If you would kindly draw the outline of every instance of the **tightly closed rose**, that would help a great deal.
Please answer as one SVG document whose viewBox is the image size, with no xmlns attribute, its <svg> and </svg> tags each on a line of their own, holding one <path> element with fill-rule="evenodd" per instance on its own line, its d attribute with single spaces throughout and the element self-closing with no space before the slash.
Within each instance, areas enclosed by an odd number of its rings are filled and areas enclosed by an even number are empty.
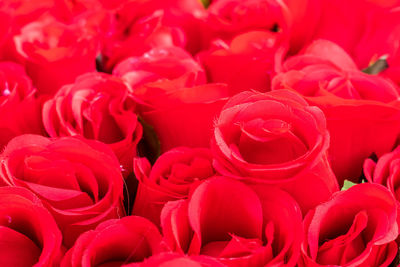
<svg viewBox="0 0 400 267">
<path fill-rule="evenodd" d="M 221 174 L 241 180 L 256 187 L 260 184 L 266 184 L 275 185 L 289 192 L 298 202 L 304 213 L 329 198 L 338 188 L 337 182 L 328 162 L 326 153 L 329 145 L 329 135 L 326 125 L 325 117 L 321 110 L 308 104 L 299 94 L 286 90 L 281 90 L 265 93 L 245 91 L 232 97 L 223 108 L 215 124 L 214 136 L 212 140 L 212 149 L 215 157 L 214 166 Z"/>
<path fill-rule="evenodd" d="M 396 204 L 394 198 L 387 189 L 380 185 L 372 184 L 358 184 L 347 190 L 335 194 L 331 200 L 318 206 L 315 210 L 310 211 L 304 219 L 305 238 L 302 247 L 302 256 L 299 262 L 299 267 L 321 266 L 384 267 L 389 265 L 396 256 L 398 248 L 395 242 L 398 232 L 398 226 L 396 222 Z"/>
<path fill-rule="evenodd" d="M 195 256 L 189 256 L 183 255 L 176 253 L 161 253 L 151 257 L 147 259 L 141 263 L 133 263 L 126 266 L 127 267 L 175 267 L 179 266 L 190 267 L 222 267 L 227 266 L 211 257 L 201 255 Z"/>
<path fill-rule="evenodd" d="M 386 186 L 393 195 L 397 201 L 398 204 L 397 221 L 400 226 L 400 168 L 400 147 L 397 147 L 395 150 L 389 153 L 382 155 L 376 163 L 370 159 L 366 159 L 363 166 L 364 174 L 367 180 L 372 183 L 372 182 L 380 184 Z"/>
<path fill-rule="evenodd" d="M 26 133 L 40 134 L 44 134 L 44 130 L 41 118 L 41 107 L 42 99 L 38 98 L 36 89 L 33 89 L 32 82 L 25 72 L 22 65 L 11 62 L 0 62 L 0 147 L 3 148 L 9 140 L 18 135 Z"/>
<path fill-rule="evenodd" d="M 123 180 L 118 161 L 110 149 L 102 143 L 81 138 L 67 137 L 55 139 L 50 139 L 36 135 L 21 135 L 11 140 L 0 157 L 1 161 L 0 184 L 14 186 L 19 186 L 27 188 L 38 196 L 54 217 L 63 234 L 63 242 L 67 247 L 71 246 L 77 237 L 83 232 L 93 228 L 102 221 L 124 215 L 124 211 L 122 206 Z"/>
<path fill-rule="evenodd" d="M 231 178 L 217 177 L 205 181 L 197 187 L 188 200 L 180 200 L 167 203 L 162 211 L 161 220 L 165 241 L 174 251 L 191 255 L 206 255 L 214 258 L 229 266 L 295 266 L 299 256 L 300 244 L 302 240 L 301 213 L 299 206 L 290 195 L 278 189 L 262 185 L 254 190 L 242 183 Z"/>
<path fill-rule="evenodd" d="M 210 150 L 205 148 L 193 148 L 179 147 L 171 150 L 161 155 L 152 167 L 146 158 L 134 158 L 134 169 L 135 177 L 139 180 L 139 185 L 132 213 L 149 219 L 159 226 L 160 222 L 160 214 L 165 202 L 187 198 L 190 192 L 202 181 L 217 174 L 212 165 L 212 155 Z"/>
<path fill-rule="evenodd" d="M 0 261 L 2 266 L 30 266 L 39 267 L 58 266 L 62 256 L 61 246 L 62 236 L 54 219 L 38 198 L 26 189 L 18 187 L 2 187 L 0 191 Z"/>
<path fill-rule="evenodd" d="M 159 139 L 161 147 L 161 151 L 165 152 L 175 147 L 183 146 L 192 147 L 208 147 L 212 135 L 213 121 L 227 100 L 229 94 L 229 90 L 227 84 L 215 83 L 193 86 L 192 75 L 186 75 L 178 79 L 172 80 L 163 80 L 151 83 L 135 88 L 132 93 L 134 97 L 140 104 L 138 113 L 143 117 L 144 121 L 153 127 Z"/>
<path fill-rule="evenodd" d="M 199 59 L 205 69 L 210 82 L 218 82 L 227 83 L 230 88 L 230 94 L 232 95 L 239 92 L 252 89 L 260 91 L 269 91 L 272 77 L 275 73 L 274 70 L 275 64 L 281 64 L 283 55 L 286 49 L 284 44 L 279 40 L 279 34 L 275 32 L 257 30 L 246 32 L 235 36 L 231 41 L 227 42 L 220 40 L 214 41 L 211 47 L 208 51 L 204 51 L 198 54 Z"/>
<path fill-rule="evenodd" d="M 135 112 L 136 104 L 128 96 L 128 90 L 126 85 L 119 79 L 110 75 L 99 73 L 89 73 L 78 77 L 74 84 L 67 85 L 61 88 L 54 97 L 45 103 L 43 109 L 43 122 L 46 130 L 50 137 L 70 136 L 79 135 L 89 139 L 94 139 L 107 143 L 117 156 L 122 166 L 125 175 L 129 174 L 132 169 L 132 161 L 137 152 L 137 145 L 142 136 L 142 126 L 138 121 Z"/>
<path fill-rule="evenodd" d="M 14 44 L 19 57 L 37 89 L 39 93 L 52 95 L 63 85 L 73 82 L 77 76 L 86 72 L 95 71 L 95 60 L 98 50 L 98 40 L 76 24 L 63 24 L 52 17 L 46 16 L 40 20 L 32 22 L 23 27 L 20 33 L 14 37 Z"/>
<path fill-rule="evenodd" d="M 324 40 L 317 40 L 307 47 L 302 54 L 290 58 L 284 63 L 283 71 L 274 78 L 272 85 L 273 89 L 290 88 L 304 95 L 310 105 L 315 105 L 322 109 L 327 119 L 327 126 L 331 136 L 329 152 L 329 158 L 340 185 L 346 179 L 357 182 L 361 174 L 363 161 L 373 153 L 379 156 L 393 149 L 400 131 L 400 110 L 398 102 L 400 95 L 398 87 L 390 81 L 375 75 L 369 75 L 358 70 L 354 62 L 346 52 L 334 43 Z"/>
<path fill-rule="evenodd" d="M 186 75 L 192 75 L 193 85 L 197 85 L 204 84 L 206 81 L 205 73 L 202 67 L 182 48 L 172 46 L 170 47 L 158 47 L 151 50 L 139 57 L 131 57 L 119 63 L 113 70 L 113 75 L 120 77 L 128 83 L 133 88 L 151 82 L 158 81 L 163 79 L 174 80 Z"/>
<path fill-rule="evenodd" d="M 123 266 L 126 266 L 133 262 L 140 262 L 149 257 L 167 250 L 162 241 L 162 237 L 156 226 L 149 221 L 141 217 L 135 216 L 129 216 L 119 219 L 115 219 L 106 221 L 97 226 L 96 229 L 83 233 L 77 240 L 75 244 L 66 254 L 61 263 L 61 267 Z"/>
</svg>

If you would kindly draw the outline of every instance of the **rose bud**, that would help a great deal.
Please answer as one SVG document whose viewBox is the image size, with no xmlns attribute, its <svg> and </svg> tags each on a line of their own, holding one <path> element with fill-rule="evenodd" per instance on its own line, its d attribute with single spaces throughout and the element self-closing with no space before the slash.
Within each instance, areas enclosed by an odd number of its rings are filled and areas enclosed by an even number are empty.
<svg viewBox="0 0 400 267">
<path fill-rule="evenodd" d="M 381 77 L 364 73 L 358 70 L 356 65 L 347 53 L 334 43 L 324 40 L 318 40 L 309 45 L 302 53 L 286 60 L 283 67 L 283 71 L 273 78 L 272 89 L 285 88 L 295 90 L 304 95 L 308 103 L 319 107 L 324 113 L 327 119 L 327 126 L 331 136 L 329 152 L 329 158 L 340 185 L 346 179 L 357 182 L 361 174 L 363 161 L 373 153 L 379 156 L 393 149 L 400 131 L 400 108 L 398 100 L 400 96 L 399 88 L 392 82 Z"/>
<path fill-rule="evenodd" d="M 45 134 L 41 117 L 41 106 L 42 100 L 36 96 L 37 91 L 32 87 L 32 82 L 25 72 L 21 65 L 11 62 L 0 62 L 0 146 L 2 150 L 9 140 L 18 135 L 26 133 L 41 134 Z"/>
<path fill-rule="evenodd" d="M 70 136 L 79 135 L 89 139 L 95 139 L 108 144 L 117 156 L 122 166 L 125 175 L 129 174 L 132 169 L 132 161 L 137 152 L 137 145 L 142 136 L 142 127 L 137 118 L 135 111 L 136 104 L 128 96 L 128 90 L 126 85 L 119 79 L 110 75 L 99 73 L 88 73 L 77 78 L 74 84 L 70 84 L 63 87 L 58 91 L 54 97 L 46 102 L 43 107 L 43 122 L 46 130 L 50 137 Z"/>
<path fill-rule="evenodd" d="M 329 201 L 320 205 L 308 213 L 304 220 L 305 237 L 301 249 L 302 255 L 299 263 L 299 267 L 312 266 L 357 266 L 380 267 L 389 266 L 396 256 L 398 248 L 394 240 L 398 235 L 398 226 L 396 222 L 396 204 L 394 198 L 387 189 L 380 185 L 372 184 L 358 184 L 347 190 L 336 193 Z"/>
<path fill-rule="evenodd" d="M 152 167 L 146 158 L 134 158 L 134 169 L 135 177 L 139 180 L 139 185 L 132 213 L 147 218 L 157 225 L 160 226 L 160 214 L 165 202 L 187 198 L 189 194 L 201 181 L 216 175 L 216 172 L 212 165 L 212 155 L 210 150 L 205 148 L 197 148 L 177 147 L 161 155 Z"/>
<path fill-rule="evenodd" d="M 62 239 L 61 233 L 54 219 L 38 198 L 28 190 L 20 187 L 0 187 L 0 261 L 3 266 L 32 266 L 37 267 L 58 266 L 62 255 L 61 245 Z"/>
<path fill-rule="evenodd" d="M 191 255 L 204 255 L 212 257 L 229 266 L 295 266 L 300 253 L 300 244 L 302 240 L 301 213 L 298 205 L 289 194 L 276 188 L 269 187 L 262 185 L 254 190 L 242 183 L 231 178 L 217 177 L 205 181 L 196 188 L 190 198 L 167 203 L 162 211 L 161 220 L 165 241 L 174 251 Z"/>
<path fill-rule="evenodd" d="M 106 221 L 100 224 L 93 230 L 83 233 L 77 240 L 75 244 L 66 254 L 61 263 L 61 267 L 80 267 L 103 266 L 127 266 L 133 262 L 140 262 L 151 256 L 167 250 L 162 241 L 162 237 L 156 226 L 149 221 L 141 217 L 135 216 L 130 216 L 119 219 L 114 219 Z"/>
<path fill-rule="evenodd" d="M 325 117 L 321 110 L 308 104 L 299 94 L 286 90 L 280 90 L 264 93 L 246 91 L 232 97 L 223 108 L 215 124 L 214 134 L 211 145 L 215 159 L 214 166 L 218 172 L 225 176 L 233 177 L 256 187 L 261 184 L 268 184 L 278 186 L 291 194 L 299 204 L 304 214 L 310 209 L 322 202 L 329 199 L 331 195 L 339 189 L 334 175 L 327 159 L 327 151 L 329 144 L 329 133 L 326 127 Z"/>
<path fill-rule="evenodd" d="M 0 184 L 4 185 L 25 187 L 37 195 L 54 217 L 63 234 L 63 242 L 66 247 L 70 247 L 81 233 L 94 228 L 101 222 L 110 218 L 117 218 L 125 214 L 122 205 L 123 196 L 123 179 L 117 158 L 107 146 L 99 142 L 76 137 L 69 137 L 50 139 L 36 135 L 21 135 L 11 140 L 0 157 L 1 166 L 0 175 Z"/>
<path fill-rule="evenodd" d="M 77 76 L 86 72 L 95 71 L 95 59 L 99 49 L 97 39 L 93 36 L 87 34 L 84 29 L 80 28 L 78 24 L 63 24 L 52 17 L 46 16 L 40 20 L 31 22 L 22 28 L 20 33 L 14 37 L 14 44 L 17 52 L 28 74 L 32 79 L 40 94 L 48 94 L 52 95 L 63 85 L 73 82 Z"/>
</svg>

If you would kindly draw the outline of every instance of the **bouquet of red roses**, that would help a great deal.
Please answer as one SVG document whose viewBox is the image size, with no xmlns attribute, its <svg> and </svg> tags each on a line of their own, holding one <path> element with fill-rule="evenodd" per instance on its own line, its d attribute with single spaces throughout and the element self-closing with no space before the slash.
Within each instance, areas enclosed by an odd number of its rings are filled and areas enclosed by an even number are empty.
<svg viewBox="0 0 400 267">
<path fill-rule="evenodd" d="M 400 223 L 400 1 L 392 0 L 112 0 L 0 0 L 0 253 L 0 266 L 70 267 L 153 266 L 316 267 L 320 266 L 373 267 L 399 266 Z"/>
</svg>

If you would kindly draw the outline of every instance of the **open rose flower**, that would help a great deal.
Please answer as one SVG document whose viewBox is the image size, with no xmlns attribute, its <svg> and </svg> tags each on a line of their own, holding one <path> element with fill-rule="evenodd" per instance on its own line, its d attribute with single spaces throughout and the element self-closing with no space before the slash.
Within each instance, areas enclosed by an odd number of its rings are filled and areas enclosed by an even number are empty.
<svg viewBox="0 0 400 267">
<path fill-rule="evenodd" d="M 400 226 L 400 147 L 398 147 L 393 151 L 385 154 L 380 157 L 376 163 L 371 159 L 366 159 L 364 163 L 364 174 L 366 178 L 369 182 L 377 183 L 386 186 L 393 195 L 397 201 L 398 205 L 398 216 L 397 221 Z"/>
<path fill-rule="evenodd" d="M 229 266 L 295 266 L 300 253 L 300 244 L 302 240 L 301 213 L 299 206 L 289 194 L 276 188 L 268 187 L 263 185 L 254 190 L 242 183 L 231 178 L 217 177 L 205 181 L 196 188 L 189 200 L 180 200 L 167 203 L 162 211 L 161 220 L 165 241 L 174 251 L 191 255 L 205 255 L 210 256 Z"/>
<path fill-rule="evenodd" d="M 40 134 L 44 134 L 44 130 L 41 118 L 41 106 L 42 100 L 38 98 L 36 89 L 33 89 L 32 82 L 25 72 L 22 65 L 11 62 L 0 62 L 0 147 L 3 148 L 9 140 L 18 135 L 26 133 Z"/>
<path fill-rule="evenodd" d="M 139 185 L 132 213 L 149 219 L 157 225 L 160 223 L 160 214 L 165 202 L 187 198 L 191 190 L 195 188 L 200 182 L 217 174 L 212 165 L 212 155 L 210 150 L 205 148 L 195 148 L 177 147 L 161 155 L 152 167 L 146 158 L 135 158 L 134 163 L 134 169 L 135 177 L 139 180 Z"/>
<path fill-rule="evenodd" d="M 63 234 L 63 242 L 67 247 L 71 246 L 77 237 L 83 232 L 93 228 L 102 221 L 124 215 L 124 211 L 122 206 L 123 180 L 118 161 L 110 149 L 102 143 L 81 138 L 67 137 L 55 139 L 50 139 L 36 135 L 21 135 L 11 140 L 1 155 L 1 164 L 0 181 L 1 185 L 18 186 L 27 188 L 36 194 L 53 215 Z"/>
<path fill-rule="evenodd" d="M 59 266 L 59 262 L 62 256 L 61 244 L 62 240 L 62 236 L 54 219 L 38 198 L 27 189 L 16 187 L 2 187 L 0 190 L 0 259 L 2 266 L 15 266 L 54 267 Z"/>
<path fill-rule="evenodd" d="M 390 192 L 381 185 L 373 184 L 358 184 L 347 190 L 339 192 L 329 201 L 320 205 L 308 213 L 304 220 L 305 237 L 302 246 L 302 256 L 299 262 L 299 267 L 320 266 L 339 266 L 348 267 L 352 266 L 379 267 L 389 266 L 396 256 L 398 248 L 394 240 L 398 235 L 398 226 L 396 222 L 396 203 Z"/>
<path fill-rule="evenodd" d="M 186 75 L 193 75 L 193 85 L 197 85 L 204 84 L 206 81 L 205 73 L 202 67 L 193 59 L 191 55 L 182 48 L 172 46 L 170 47 L 157 47 L 145 53 L 141 56 L 128 58 L 117 65 L 113 71 L 113 75 L 120 77 L 128 83 L 133 88 L 144 84 L 150 82 L 158 81 L 163 79 L 174 80 Z"/>
<path fill-rule="evenodd" d="M 20 33 L 14 37 L 14 44 L 19 57 L 28 74 L 32 79 L 40 94 L 53 94 L 63 85 L 73 82 L 78 75 L 95 70 L 95 59 L 99 48 L 97 39 L 92 36 L 87 34 L 84 29 L 80 28 L 78 24 L 64 24 L 49 16 L 46 16 L 40 20 L 32 22 L 23 27 Z"/>
<path fill-rule="evenodd" d="M 156 226 L 149 221 L 141 217 L 135 216 L 130 216 L 119 219 L 115 219 L 106 221 L 97 226 L 96 229 L 83 233 L 77 240 L 75 244 L 66 254 L 61 263 L 61 267 L 77 267 L 112 266 L 126 266 L 133 262 L 140 262 L 151 256 L 167 250 L 162 241 L 162 237 Z"/>
<path fill-rule="evenodd" d="M 215 157 L 214 166 L 219 173 L 244 181 L 256 187 L 260 184 L 268 184 L 275 185 L 289 192 L 299 203 L 304 213 L 330 197 L 338 188 L 337 182 L 327 159 L 327 151 L 329 144 L 329 135 L 326 125 L 325 117 L 321 110 L 308 104 L 299 94 L 286 90 L 279 90 L 266 93 L 262 93 L 250 91 L 243 92 L 232 97 L 223 108 L 215 124 L 214 136 L 212 140 L 212 149 Z"/>
<path fill-rule="evenodd" d="M 281 64 L 283 55 L 286 49 L 284 44 L 279 40 L 279 34 L 275 32 L 257 30 L 259 31 L 251 31 L 237 35 L 230 41 L 217 40 L 213 42 L 211 48 L 198 54 L 199 59 L 205 69 L 210 82 L 218 82 L 227 83 L 230 88 L 230 94 L 232 95 L 239 92 L 252 89 L 260 91 L 269 91 L 272 77 L 274 73 L 275 64 Z"/>
<path fill-rule="evenodd" d="M 356 65 L 347 53 L 337 45 L 325 40 L 317 40 L 307 47 L 301 54 L 288 59 L 283 66 L 283 71 L 276 76 L 272 83 L 273 89 L 289 88 L 303 94 L 310 105 L 315 105 L 322 109 L 327 119 L 327 126 L 331 136 L 329 152 L 329 158 L 340 185 L 346 179 L 357 182 L 361 174 L 363 161 L 373 153 L 379 156 L 392 150 L 400 131 L 400 110 L 398 102 L 400 95 L 399 88 L 391 81 L 375 75 L 370 75 L 359 71 Z"/>
<path fill-rule="evenodd" d="M 142 136 L 142 126 L 138 121 L 135 112 L 135 108 L 136 104 L 128 97 L 128 90 L 126 85 L 119 79 L 110 75 L 99 73 L 89 73 L 79 76 L 74 84 L 67 85 L 61 88 L 54 97 L 46 102 L 43 107 L 43 122 L 46 130 L 50 137 L 70 136 L 79 135 L 89 139 L 95 139 L 108 144 L 115 153 L 120 161 L 125 174 L 130 173 L 132 169 L 132 160 L 136 153 L 137 144 Z"/>
</svg>

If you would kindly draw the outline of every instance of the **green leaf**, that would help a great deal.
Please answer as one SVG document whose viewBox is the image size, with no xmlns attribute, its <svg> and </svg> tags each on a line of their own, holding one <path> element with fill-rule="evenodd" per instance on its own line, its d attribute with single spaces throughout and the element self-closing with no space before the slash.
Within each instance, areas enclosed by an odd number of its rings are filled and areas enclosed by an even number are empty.
<svg viewBox="0 0 400 267">
<path fill-rule="evenodd" d="M 207 8 L 210 4 L 211 1 L 209 0 L 200 0 L 204 7 Z"/>
<path fill-rule="evenodd" d="M 353 186 L 357 184 L 355 183 L 354 183 L 348 180 L 345 180 L 343 186 L 341 190 L 343 191 L 348 189 Z"/>
<path fill-rule="evenodd" d="M 374 75 L 378 74 L 388 68 L 389 66 L 386 59 L 388 57 L 386 56 L 382 56 L 382 57 L 375 61 L 373 64 L 366 68 L 362 70 L 365 73 L 369 74 Z"/>
</svg>

